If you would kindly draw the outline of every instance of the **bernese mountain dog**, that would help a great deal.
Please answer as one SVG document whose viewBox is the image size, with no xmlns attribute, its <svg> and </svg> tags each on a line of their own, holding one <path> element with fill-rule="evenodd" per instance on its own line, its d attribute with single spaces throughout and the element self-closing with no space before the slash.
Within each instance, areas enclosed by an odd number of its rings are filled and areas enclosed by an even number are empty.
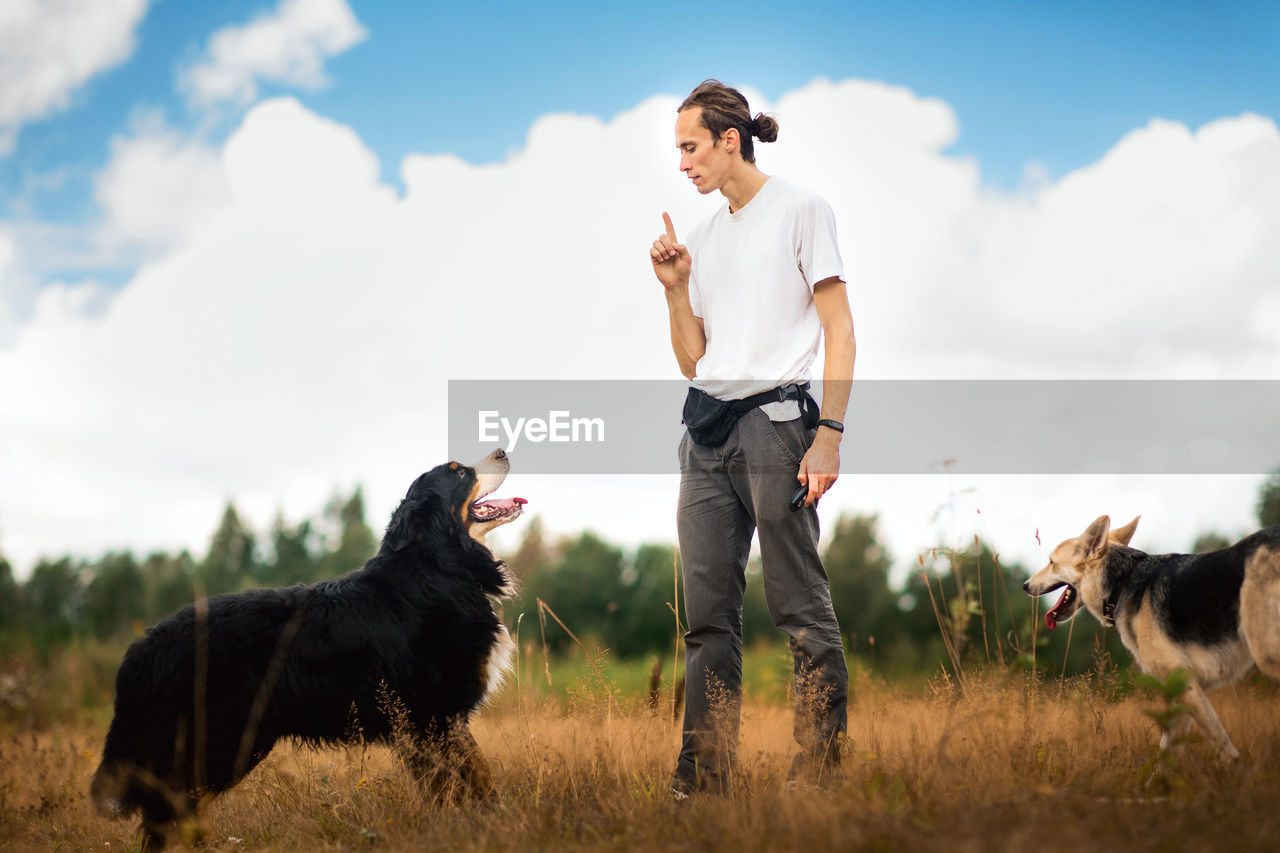
<svg viewBox="0 0 1280 853">
<path fill-rule="evenodd" d="M 128 649 L 117 674 L 115 710 L 90 795 L 103 813 L 120 818 L 140 810 L 145 848 L 161 849 L 172 823 L 194 817 L 200 800 L 236 785 L 283 737 L 314 745 L 363 740 L 392 743 L 429 797 L 490 795 L 492 780 L 468 727 L 469 718 L 501 684 L 515 647 L 489 600 L 514 594 L 513 578 L 485 544 L 487 532 L 522 515 L 524 499 L 485 499 L 501 485 L 511 465 L 504 451 L 496 450 L 473 467 L 450 462 L 418 476 L 392 516 L 377 554 L 360 569 L 336 579 L 285 588 L 254 589 L 200 599 L 158 623 Z"/>
</svg>

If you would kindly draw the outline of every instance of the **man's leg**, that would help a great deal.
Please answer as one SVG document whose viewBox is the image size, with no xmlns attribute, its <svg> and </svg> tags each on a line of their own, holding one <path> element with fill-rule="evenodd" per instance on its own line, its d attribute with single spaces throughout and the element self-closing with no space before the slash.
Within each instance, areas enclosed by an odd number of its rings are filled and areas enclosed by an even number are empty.
<svg viewBox="0 0 1280 853">
<path fill-rule="evenodd" d="M 751 519 L 733 489 L 723 461 L 736 453 L 736 430 L 720 448 L 699 447 L 686 436 L 679 447 L 682 473 L 677 521 L 684 585 L 685 617 L 687 621 L 686 646 L 685 705 L 682 746 L 675 775 L 675 783 L 681 788 L 724 790 L 735 754 L 739 727 L 742 662 L 741 610 L 745 586 L 745 571 L 753 530 Z"/>
<path fill-rule="evenodd" d="M 792 777 L 803 774 L 815 779 L 831 771 L 839 760 L 839 740 L 847 728 L 848 675 L 839 627 L 831 603 L 829 581 L 818 552 L 819 530 L 817 511 L 810 507 L 791 512 L 787 502 L 799 484 L 795 477 L 801 460 L 813 437 L 800 420 L 772 423 L 762 411 L 756 409 L 740 421 L 741 440 L 747 462 L 743 471 L 734 470 L 735 481 L 745 480 L 759 533 L 766 598 L 774 623 L 788 635 L 795 668 L 795 738 L 802 749 L 792 769 Z"/>
</svg>

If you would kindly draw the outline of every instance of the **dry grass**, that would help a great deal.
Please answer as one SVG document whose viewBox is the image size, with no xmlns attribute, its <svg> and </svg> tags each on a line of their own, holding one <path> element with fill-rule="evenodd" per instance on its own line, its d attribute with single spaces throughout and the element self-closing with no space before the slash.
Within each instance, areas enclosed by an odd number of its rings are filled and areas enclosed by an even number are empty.
<svg viewBox="0 0 1280 853">
<path fill-rule="evenodd" d="M 1117 703 L 1101 702 L 1084 683 L 1029 685 L 1020 676 L 991 680 L 970 676 L 967 697 L 938 682 L 921 696 L 860 679 L 851 710 L 846 777 L 830 791 L 786 792 L 783 779 L 792 750 L 790 710 L 749 696 L 745 707 L 737 785 L 727 798 L 703 797 L 678 805 L 664 793 L 679 739 L 676 725 L 645 707 L 643 691 L 627 697 L 586 678 L 567 702 L 512 688 L 472 725 L 501 789 L 498 802 L 477 807 L 426 805 L 393 754 L 383 747 L 310 750 L 281 745 L 242 785 L 207 806 L 208 849 L 311 850 L 739 849 L 1036 850 L 1040 853 L 1101 845 L 1143 850 L 1273 850 L 1280 841 L 1280 697 L 1270 685 L 1245 685 L 1216 693 L 1213 700 L 1244 758 L 1236 769 L 1217 766 L 1203 743 L 1189 744 L 1173 772 L 1144 788 L 1140 769 L 1153 755 L 1157 730 L 1143 711 L 1159 704 L 1151 694 L 1137 694 Z M 11 850 L 137 850 L 133 823 L 98 818 L 85 794 L 104 734 L 96 720 L 0 737 L 0 839 Z"/>
</svg>

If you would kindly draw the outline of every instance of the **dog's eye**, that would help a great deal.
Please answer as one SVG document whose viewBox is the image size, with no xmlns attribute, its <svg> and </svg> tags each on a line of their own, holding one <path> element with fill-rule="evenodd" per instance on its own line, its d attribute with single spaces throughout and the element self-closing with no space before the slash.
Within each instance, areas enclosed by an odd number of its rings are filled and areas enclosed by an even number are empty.
<svg viewBox="0 0 1280 853">
<path fill-rule="evenodd" d="M 459 478 L 465 478 L 466 474 L 466 469 L 460 467 L 457 471 Z"/>
</svg>

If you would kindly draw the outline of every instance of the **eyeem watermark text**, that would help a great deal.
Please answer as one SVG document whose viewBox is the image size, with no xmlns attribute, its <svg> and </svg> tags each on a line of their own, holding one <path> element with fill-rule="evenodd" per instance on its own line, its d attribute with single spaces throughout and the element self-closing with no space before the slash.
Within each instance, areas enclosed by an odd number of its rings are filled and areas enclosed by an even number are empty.
<svg viewBox="0 0 1280 853">
<path fill-rule="evenodd" d="M 1037 380 L 859 380 L 848 413 L 840 466 L 845 474 L 909 475 L 937 473 L 941 460 L 956 459 L 952 473 L 983 475 L 1266 475 L 1280 463 L 1280 380 Z M 523 475 L 642 475 L 679 473 L 679 447 L 685 433 L 680 414 L 689 384 L 681 380 L 450 380 L 448 400 L 449 459 L 472 460 L 501 447 L 514 448 L 516 470 Z"/>
<path fill-rule="evenodd" d="M 603 442 L 605 438 L 604 418 L 572 417 L 568 410 L 552 410 L 546 419 L 535 417 L 510 419 L 502 416 L 495 410 L 478 412 L 478 440 L 482 443 L 499 442 L 501 438 L 499 430 L 505 434 L 506 442 L 505 451 L 513 451 L 521 437 L 533 443 L 547 441 L 555 443 L 568 442 Z"/>
</svg>

